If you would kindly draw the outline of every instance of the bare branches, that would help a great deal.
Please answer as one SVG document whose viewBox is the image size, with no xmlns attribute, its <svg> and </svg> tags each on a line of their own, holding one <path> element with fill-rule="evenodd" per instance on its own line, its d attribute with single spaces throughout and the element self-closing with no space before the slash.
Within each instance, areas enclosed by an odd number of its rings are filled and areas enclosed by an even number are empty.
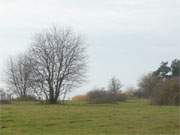
<svg viewBox="0 0 180 135">
<path fill-rule="evenodd" d="M 28 58 L 28 57 L 24 55 L 21 55 L 15 59 L 10 58 L 8 65 L 7 72 L 7 81 L 9 85 L 15 94 L 16 94 L 21 97 L 24 96 L 24 97 L 28 95 L 30 92 L 30 88 L 32 84 L 31 78 L 32 68 L 31 62 Z"/>
<path fill-rule="evenodd" d="M 55 103 L 61 95 L 64 99 L 67 93 L 68 92 L 74 87 L 83 82 L 84 76 L 84 74 L 86 70 L 86 61 L 85 48 L 80 36 L 76 36 L 72 31 L 68 29 L 64 29 L 58 30 L 57 28 L 53 27 L 53 28 L 42 33 L 37 34 L 34 39 L 32 43 L 32 47 L 30 51 L 30 55 L 35 64 L 34 67 L 33 73 L 35 77 L 35 78 L 39 78 L 35 82 L 39 84 L 36 86 L 41 86 L 41 89 L 45 95 L 49 95 L 47 100 L 51 103 Z M 47 90 L 48 87 L 48 92 Z"/>
<path fill-rule="evenodd" d="M 84 80 L 86 71 L 86 61 L 87 57 L 85 53 L 86 48 L 83 43 L 81 37 L 72 32 L 70 29 L 58 29 L 55 27 L 47 30 L 40 33 L 36 34 L 33 40 L 30 48 L 28 52 L 28 56 L 22 55 L 16 59 L 10 59 L 8 67 L 8 73 L 7 71 L 8 78 L 7 80 L 10 85 L 18 96 L 27 96 L 28 94 L 32 94 L 42 99 L 46 99 L 50 103 L 56 103 L 58 99 L 63 100 L 66 98 L 67 93 L 71 91 L 75 87 L 79 86 Z"/>
<path fill-rule="evenodd" d="M 118 79 L 114 77 L 110 80 L 109 85 L 109 89 L 111 92 L 116 93 L 121 89 L 122 85 L 119 79 Z"/>
</svg>

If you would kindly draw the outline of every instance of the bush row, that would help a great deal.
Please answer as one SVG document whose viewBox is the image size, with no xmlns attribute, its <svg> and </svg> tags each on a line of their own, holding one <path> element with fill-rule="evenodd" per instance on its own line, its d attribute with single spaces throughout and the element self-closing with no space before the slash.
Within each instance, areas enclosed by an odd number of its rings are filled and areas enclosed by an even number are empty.
<svg viewBox="0 0 180 135">
<path fill-rule="evenodd" d="M 124 94 L 120 92 L 115 93 L 110 91 L 107 91 L 103 89 L 96 89 L 94 90 L 93 90 L 89 92 L 85 95 L 81 95 L 73 97 L 72 100 L 75 101 L 86 101 L 90 103 L 100 104 L 101 103 L 115 103 L 119 101 L 125 101 L 127 98 L 128 97 Z"/>
<path fill-rule="evenodd" d="M 126 100 L 126 96 L 123 94 L 119 92 L 120 93 L 114 93 L 110 91 L 100 90 L 93 90 L 95 91 L 91 91 L 87 93 L 88 99 L 89 102 L 92 103 L 114 103 L 120 101 L 124 101 Z"/>
</svg>

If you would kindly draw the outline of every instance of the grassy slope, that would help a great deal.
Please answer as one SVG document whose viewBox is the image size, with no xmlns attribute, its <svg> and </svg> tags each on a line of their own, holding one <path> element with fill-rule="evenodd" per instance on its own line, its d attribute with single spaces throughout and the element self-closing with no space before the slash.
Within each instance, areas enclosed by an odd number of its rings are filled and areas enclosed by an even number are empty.
<svg viewBox="0 0 180 135">
<path fill-rule="evenodd" d="M 31 104 L 29 103 L 23 104 L 1 105 L 0 116 L 0 122 L 1 127 L 0 131 L 0 135 L 66 135 L 64 134 L 73 135 L 122 135 L 157 135 L 161 134 L 172 135 L 178 135 L 178 131 L 180 127 L 178 111 L 180 111 L 180 107 L 170 106 L 154 106 L 150 105 L 146 102 L 138 100 L 130 100 L 124 103 L 114 104 L 95 105 L 89 104 L 70 104 L 62 106 L 60 105 L 49 105 Z"/>
</svg>

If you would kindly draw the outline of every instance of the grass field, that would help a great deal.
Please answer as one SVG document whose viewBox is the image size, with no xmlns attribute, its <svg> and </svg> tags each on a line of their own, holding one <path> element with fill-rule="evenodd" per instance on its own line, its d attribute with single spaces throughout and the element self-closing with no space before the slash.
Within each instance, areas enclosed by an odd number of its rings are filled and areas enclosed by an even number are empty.
<svg viewBox="0 0 180 135">
<path fill-rule="evenodd" d="M 172 106 L 157 106 L 149 105 L 147 101 L 139 100 L 128 100 L 128 101 L 116 104 L 104 104 L 98 105 L 82 103 L 71 103 L 64 105 L 43 105 L 35 103 L 26 103 L 6 105 L 1 105 L 0 112 L 0 135 L 180 135 L 180 126 L 179 115 L 180 107 Z"/>
</svg>

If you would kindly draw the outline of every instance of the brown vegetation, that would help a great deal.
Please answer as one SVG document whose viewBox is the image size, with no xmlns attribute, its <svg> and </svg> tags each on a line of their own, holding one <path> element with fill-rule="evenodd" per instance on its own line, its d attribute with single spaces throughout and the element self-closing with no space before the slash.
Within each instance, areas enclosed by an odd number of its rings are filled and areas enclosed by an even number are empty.
<svg viewBox="0 0 180 135">
<path fill-rule="evenodd" d="M 89 98 L 85 95 L 78 95 L 73 97 L 72 96 L 72 101 L 87 101 L 88 99 Z"/>
<path fill-rule="evenodd" d="M 179 82 L 180 78 L 176 77 L 173 78 L 159 82 L 156 86 L 153 91 L 153 94 L 150 99 L 153 104 L 162 105 L 180 105 L 180 86 Z"/>
</svg>

